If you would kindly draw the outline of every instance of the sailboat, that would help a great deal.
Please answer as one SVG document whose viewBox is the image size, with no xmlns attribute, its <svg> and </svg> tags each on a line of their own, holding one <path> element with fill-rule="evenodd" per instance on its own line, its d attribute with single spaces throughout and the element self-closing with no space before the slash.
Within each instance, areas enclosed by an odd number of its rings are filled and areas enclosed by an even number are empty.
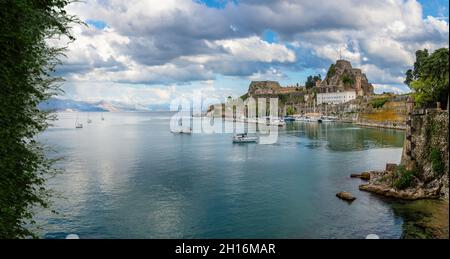
<svg viewBox="0 0 450 259">
<path fill-rule="evenodd" d="M 179 133 L 190 134 L 192 133 L 192 129 L 191 127 L 187 128 L 183 128 L 182 122 L 182 118 L 180 121 L 179 119 L 178 125 L 179 127 L 175 129 L 172 129 L 171 132 L 174 133 Z"/>
<path fill-rule="evenodd" d="M 92 123 L 92 121 L 89 116 L 89 112 L 88 114 L 87 117 L 88 115 L 87 122 L 88 123 Z"/>
<path fill-rule="evenodd" d="M 104 121 L 105 120 L 103 116 L 103 113 L 101 113 L 101 120 Z"/>
<path fill-rule="evenodd" d="M 75 128 L 79 129 L 82 128 L 83 128 L 83 124 L 78 122 L 78 112 L 77 115 L 75 124 Z"/>
</svg>

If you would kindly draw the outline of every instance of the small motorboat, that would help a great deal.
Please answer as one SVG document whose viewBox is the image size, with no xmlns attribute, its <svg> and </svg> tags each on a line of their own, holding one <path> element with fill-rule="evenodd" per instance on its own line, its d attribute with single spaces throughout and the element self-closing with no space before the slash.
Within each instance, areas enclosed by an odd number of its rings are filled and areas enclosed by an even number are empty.
<svg viewBox="0 0 450 259">
<path fill-rule="evenodd" d="M 283 119 L 268 117 L 266 119 L 266 124 L 267 126 L 271 125 L 272 126 L 276 126 L 283 127 L 285 125 L 285 121 Z"/>
<path fill-rule="evenodd" d="M 256 143 L 258 141 L 258 137 L 256 136 L 248 136 L 248 134 L 246 133 L 241 133 L 239 134 L 235 134 L 233 137 L 233 143 Z"/>
<path fill-rule="evenodd" d="M 322 122 L 334 122 L 336 121 L 336 117 L 328 116 L 322 116 L 321 118 Z"/>
<path fill-rule="evenodd" d="M 295 118 L 291 116 L 285 116 L 284 119 L 285 122 L 291 122 L 295 121 Z"/>
<path fill-rule="evenodd" d="M 309 122 L 315 122 L 322 123 L 322 119 L 321 117 L 317 117 L 313 116 L 311 117 L 307 117 L 306 121 Z"/>
<path fill-rule="evenodd" d="M 278 119 L 280 120 L 274 120 L 272 124 L 278 126 L 278 127 L 282 127 L 286 125 L 285 121 L 282 119 Z"/>
<path fill-rule="evenodd" d="M 179 128 L 171 130 L 172 133 L 181 134 L 190 134 L 192 133 L 192 129 L 188 128 Z"/>
</svg>

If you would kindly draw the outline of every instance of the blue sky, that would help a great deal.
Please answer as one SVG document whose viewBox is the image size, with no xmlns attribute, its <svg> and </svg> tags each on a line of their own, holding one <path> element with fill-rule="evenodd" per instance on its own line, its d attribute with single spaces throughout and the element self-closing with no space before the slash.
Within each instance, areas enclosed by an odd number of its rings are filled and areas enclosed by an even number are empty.
<svg viewBox="0 0 450 259">
<path fill-rule="evenodd" d="M 405 92 L 409 89 L 402 83 L 404 73 L 414 63 L 414 51 L 422 48 L 435 49 L 448 46 L 448 2 L 439 0 L 422 1 L 406 0 L 355 1 L 347 0 L 336 1 L 316 0 L 291 1 L 219 0 L 169 0 L 165 1 L 149 0 L 118 1 L 114 0 L 92 0 L 72 4 L 68 11 L 79 16 L 88 26 L 74 26 L 74 33 L 78 40 L 69 47 L 68 56 L 59 72 L 66 77 L 65 89 L 67 98 L 83 100 L 98 100 L 102 99 L 134 103 L 166 103 L 178 95 L 187 95 L 195 89 L 203 89 L 214 97 L 220 98 L 230 95 L 239 96 L 245 92 L 251 80 L 277 80 L 283 85 L 303 85 L 308 75 L 319 74 L 325 75 L 327 68 L 342 54 L 343 58 L 351 61 L 354 67 L 361 67 L 377 91 Z"/>
<path fill-rule="evenodd" d="M 429 16 L 439 17 L 446 18 L 447 22 L 448 20 L 449 6 L 449 1 L 443 0 L 421 0 L 419 1 L 423 7 L 423 11 L 424 17 Z"/>
<path fill-rule="evenodd" d="M 95 20 L 89 19 L 85 21 L 88 26 L 91 26 L 101 30 L 106 28 L 107 26 L 106 22 L 98 20 Z"/>
</svg>

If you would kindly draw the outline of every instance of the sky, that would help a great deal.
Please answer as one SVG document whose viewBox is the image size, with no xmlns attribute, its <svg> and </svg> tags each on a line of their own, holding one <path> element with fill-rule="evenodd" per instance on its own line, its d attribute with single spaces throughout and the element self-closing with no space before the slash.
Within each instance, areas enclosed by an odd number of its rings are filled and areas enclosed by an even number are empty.
<svg viewBox="0 0 450 259">
<path fill-rule="evenodd" d="M 87 25 L 73 25 L 72 32 L 77 40 L 69 45 L 67 55 L 57 72 L 66 79 L 63 98 L 87 101 L 97 101 L 102 100 L 144 105 L 169 103 L 173 99 L 180 96 L 190 96 L 194 90 L 202 90 L 208 97 L 223 100 L 228 96 L 240 96 L 246 92 L 251 80 L 277 80 L 284 86 L 299 84 L 303 85 L 308 75 L 320 74 L 324 77 L 329 66 L 341 56 L 363 70 L 378 93 L 387 91 L 400 93 L 410 91 L 403 83 L 405 71 L 413 66 L 416 50 L 426 48 L 432 51 L 439 48 L 449 46 L 449 2 L 440 0 L 421 1 L 411 0 L 342 0 L 338 1 L 316 0 L 235 0 L 231 1 L 221 0 L 88 0 L 70 4 L 66 11 L 77 16 Z M 64 44 L 63 40 L 50 42 L 50 44 Z"/>
</svg>

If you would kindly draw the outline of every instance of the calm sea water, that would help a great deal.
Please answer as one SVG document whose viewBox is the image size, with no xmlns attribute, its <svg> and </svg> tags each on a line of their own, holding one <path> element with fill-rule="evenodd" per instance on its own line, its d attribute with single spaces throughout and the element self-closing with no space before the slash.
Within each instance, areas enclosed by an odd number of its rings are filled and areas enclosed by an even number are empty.
<svg viewBox="0 0 450 259">
<path fill-rule="evenodd" d="M 357 190 L 361 180 L 348 177 L 351 173 L 384 168 L 386 162 L 400 162 L 404 132 L 394 130 L 362 128 L 349 124 L 322 124 L 295 122 L 279 129 L 278 143 L 270 145 L 246 144 L 232 144 L 232 134 L 206 134 L 176 135 L 169 132 L 169 121 L 172 113 L 104 113 L 105 120 L 101 122 L 100 113 L 78 113 L 79 119 L 84 125 L 84 129 L 74 129 L 77 113 L 58 113 L 59 120 L 39 138 L 54 149 L 57 155 L 64 158 L 58 165 L 66 171 L 49 181 L 49 187 L 54 190 L 53 207 L 59 214 L 41 210 L 36 217 L 42 236 L 46 238 L 63 238 L 70 233 L 76 233 L 82 238 L 364 238 L 369 234 L 376 234 L 383 238 L 400 238 L 402 230 L 403 219 L 395 214 L 390 204 L 379 197 Z M 340 191 L 351 191 L 358 199 L 350 204 L 337 198 L 335 194 Z M 92 124 L 85 123 L 88 116 L 93 120 Z"/>
</svg>

